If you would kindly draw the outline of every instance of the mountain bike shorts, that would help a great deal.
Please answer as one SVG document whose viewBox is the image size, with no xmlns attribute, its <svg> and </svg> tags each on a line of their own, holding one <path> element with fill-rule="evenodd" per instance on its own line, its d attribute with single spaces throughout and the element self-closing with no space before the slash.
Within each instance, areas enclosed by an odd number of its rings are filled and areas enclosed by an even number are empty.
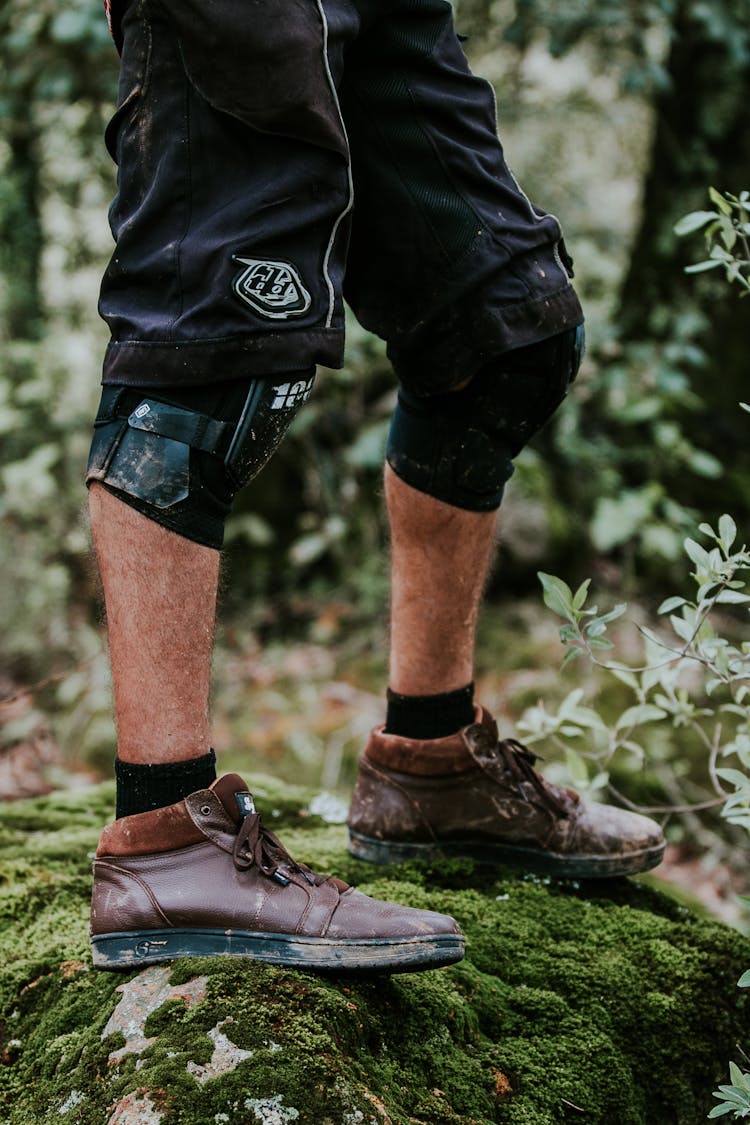
<svg viewBox="0 0 750 1125">
<path fill-rule="evenodd" d="M 111 0 L 111 26 L 122 55 L 118 108 L 106 131 L 107 148 L 119 166 L 117 194 L 109 214 L 116 247 L 102 283 L 100 310 L 112 333 L 104 361 L 103 383 L 149 388 L 271 378 L 321 365 L 341 367 L 344 347 L 344 298 L 365 327 L 383 338 L 397 375 L 410 394 L 430 396 L 463 383 L 503 354 L 575 328 L 583 320 L 559 221 L 530 202 L 506 165 L 497 135 L 493 90 L 469 71 L 447 0 L 128 0 Z"/>
</svg>

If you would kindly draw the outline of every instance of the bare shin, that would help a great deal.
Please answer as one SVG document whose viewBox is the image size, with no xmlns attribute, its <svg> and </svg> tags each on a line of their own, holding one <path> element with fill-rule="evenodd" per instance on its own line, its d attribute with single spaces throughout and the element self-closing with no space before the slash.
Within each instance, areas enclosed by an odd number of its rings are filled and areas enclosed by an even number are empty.
<svg viewBox="0 0 750 1125">
<path fill-rule="evenodd" d="M 391 614 L 390 687 L 404 695 L 430 695 L 454 690 L 472 681 L 476 627 L 481 600 L 493 550 L 496 513 L 463 510 L 426 495 L 402 481 L 387 464 L 385 472 L 385 493 L 391 532 Z"/>
<path fill-rule="evenodd" d="M 220 552 L 193 542 L 159 526 L 95 483 L 89 493 L 91 524 L 104 592 L 113 680 L 119 756 L 123 761 L 152 764 L 179 761 L 205 754 L 209 747 L 209 697 L 211 661 Z"/>
</svg>

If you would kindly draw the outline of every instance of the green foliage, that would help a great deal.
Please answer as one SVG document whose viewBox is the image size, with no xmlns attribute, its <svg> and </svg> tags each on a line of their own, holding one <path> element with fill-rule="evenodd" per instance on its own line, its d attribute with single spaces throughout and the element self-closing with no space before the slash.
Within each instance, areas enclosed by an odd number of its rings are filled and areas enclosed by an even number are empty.
<svg viewBox="0 0 750 1125">
<path fill-rule="evenodd" d="M 737 1065 L 730 1062 L 730 1077 L 731 1085 L 721 1085 L 713 1095 L 720 1099 L 720 1104 L 714 1107 L 707 1116 L 710 1118 L 717 1118 L 731 1113 L 735 1119 L 750 1117 L 750 1074 L 743 1074 Z"/>
<path fill-rule="evenodd" d="M 706 407 L 693 388 L 693 382 L 706 366 L 707 354 L 694 340 L 702 321 L 686 313 L 669 342 L 660 344 L 647 340 L 624 342 L 609 338 L 592 348 L 582 375 L 544 441 L 544 451 L 559 466 L 558 487 L 567 505 L 574 511 L 587 514 L 588 526 L 576 524 L 579 543 L 581 530 L 587 531 L 591 548 L 602 554 L 632 552 L 647 568 L 678 560 L 683 536 L 694 528 L 698 518 L 694 502 L 703 481 L 707 494 L 714 490 L 714 482 L 724 475 L 724 464 L 704 445 L 705 433 L 694 440 L 689 433 L 702 419 Z"/>
<path fill-rule="evenodd" d="M 640 627 L 644 645 L 643 662 L 639 665 L 601 661 L 599 650 L 614 647 L 604 635 L 610 623 L 622 616 L 627 607 L 623 604 L 600 616 L 596 607 L 586 607 L 590 581 L 583 582 L 575 593 L 559 577 L 540 573 L 546 606 L 565 621 L 560 630 L 561 641 L 569 648 L 564 662 L 585 654 L 629 688 L 636 701 L 608 722 L 594 706 L 582 706 L 583 689 L 571 692 L 552 716 L 541 705 L 529 711 L 518 726 L 529 742 L 551 739 L 564 749 L 569 773 L 577 787 L 602 788 L 609 783 L 608 766 L 619 751 L 645 760 L 643 733 L 652 723 L 670 722 L 675 731 L 691 729 L 706 748 L 709 773 L 722 815 L 729 823 L 750 833 L 750 641 L 733 642 L 715 628 L 713 617 L 718 606 L 750 606 L 750 585 L 745 577 L 750 568 L 750 554 L 745 546 L 737 546 L 737 527 L 733 518 L 725 513 L 715 529 L 704 523 L 699 530 L 713 544 L 707 548 L 692 538 L 685 539 L 684 550 L 693 565 L 694 596 L 672 595 L 662 602 L 658 613 L 669 621 L 671 636 L 656 628 Z M 736 1119 L 750 1116 L 750 1075 L 730 1062 L 731 1085 L 721 1085 L 714 1096 L 721 1100 L 708 1114 L 712 1119 L 731 1114 Z M 586 752 L 569 745 L 571 739 L 578 743 L 585 737 L 589 745 Z M 750 971 L 740 978 L 740 987 L 750 987 Z M 591 762 L 598 771 L 591 777 Z"/>
<path fill-rule="evenodd" d="M 605 614 L 587 605 L 589 579 L 574 593 L 562 579 L 541 573 L 545 605 L 564 620 L 559 636 L 568 649 L 564 663 L 585 655 L 628 687 L 634 699 L 614 721 L 607 721 L 592 707 L 581 707 L 582 689 L 571 693 L 553 716 L 540 706 L 527 712 L 518 728 L 530 742 L 553 738 L 576 765 L 576 784 L 587 783 L 586 759 L 597 763 L 597 785 L 607 783 L 607 769 L 616 753 L 625 752 L 643 761 L 642 729 L 656 722 L 669 721 L 675 730 L 689 727 L 708 751 L 710 775 L 724 816 L 731 824 L 750 830 L 750 641 L 735 643 L 717 631 L 712 620 L 718 607 L 750 605 L 750 588 L 744 575 L 750 568 L 750 554 L 745 546 L 734 548 L 737 531 L 733 518 L 724 514 L 716 531 L 704 523 L 699 530 L 715 544 L 708 549 L 689 537 L 684 541 L 685 552 L 696 568 L 691 574 L 697 590 L 693 599 L 678 595 L 663 600 L 658 612 L 669 622 L 669 630 L 640 626 L 644 656 L 638 665 L 602 660 L 600 653 L 614 646 L 606 635 L 609 624 L 623 616 L 628 606 L 621 603 Z M 583 754 L 577 748 L 583 735 L 591 737 L 591 745 Z M 733 758 L 739 768 L 716 765 Z"/>
<path fill-rule="evenodd" d="M 723 269 L 727 281 L 738 284 L 742 290 L 740 296 L 747 296 L 750 292 L 750 192 L 744 191 L 738 196 L 719 192 L 712 187 L 709 191 L 710 200 L 715 204 L 715 210 L 692 212 L 681 219 L 675 226 L 675 233 L 681 236 L 688 235 L 703 229 L 709 257 L 686 268 L 686 273 L 699 273 L 714 269 Z"/>
</svg>

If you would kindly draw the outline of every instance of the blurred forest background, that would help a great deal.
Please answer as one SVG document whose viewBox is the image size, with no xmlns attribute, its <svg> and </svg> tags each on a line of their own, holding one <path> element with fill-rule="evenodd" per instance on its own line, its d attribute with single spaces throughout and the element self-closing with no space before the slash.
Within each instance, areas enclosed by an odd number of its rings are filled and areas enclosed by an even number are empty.
<svg viewBox="0 0 750 1125">
<path fill-rule="evenodd" d="M 630 600 L 634 620 L 649 621 L 663 596 L 681 591 L 690 568 L 681 543 L 701 522 L 731 511 L 742 534 L 750 515 L 750 421 L 737 404 L 747 398 L 749 308 L 715 272 L 686 277 L 684 267 L 704 256 L 701 239 L 677 239 L 672 228 L 681 215 L 706 206 L 708 185 L 736 193 L 750 187 L 750 4 L 743 0 L 460 0 L 456 18 L 474 68 L 496 87 L 500 130 L 509 161 L 531 197 L 562 219 L 587 317 L 588 356 L 565 408 L 519 461 L 502 513 L 502 549 L 489 592 L 478 666 L 480 694 L 508 727 L 541 697 L 554 704 L 578 684 L 605 709 L 614 686 L 578 662 L 561 674 L 557 625 L 542 607 L 537 570 L 552 572 L 574 585 L 591 574 L 602 601 Z M 113 108 L 118 63 L 98 0 L 0 0 L 0 717 L 0 797 L 110 774 L 115 743 L 97 583 L 90 559 L 82 480 L 107 331 L 96 315 L 98 281 L 111 247 L 106 215 L 116 174 L 100 138 Z M 215 741 L 229 767 L 261 769 L 345 796 L 365 733 L 381 716 L 385 671 L 387 540 L 381 512 L 380 462 L 395 389 L 382 344 L 351 322 L 346 369 L 321 374 L 314 396 L 276 458 L 240 498 L 230 528 L 216 667 Z M 704 758 L 655 726 L 645 763 L 617 782 L 635 800 L 699 803 L 708 791 Z M 697 845 L 708 849 L 709 862 L 739 869 L 739 839 L 706 816 L 671 817 L 668 831 L 688 864 Z M 724 627 L 744 638 L 747 612 L 743 607 Z M 624 652 L 635 643 L 633 624 L 618 627 Z M 564 776 L 564 765 L 553 760 L 546 772 Z"/>
</svg>

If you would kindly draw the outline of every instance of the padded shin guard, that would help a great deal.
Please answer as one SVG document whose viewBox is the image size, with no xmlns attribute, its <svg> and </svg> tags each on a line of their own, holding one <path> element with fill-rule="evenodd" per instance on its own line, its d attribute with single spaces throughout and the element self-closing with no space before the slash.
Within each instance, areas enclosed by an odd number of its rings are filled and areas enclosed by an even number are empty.
<svg viewBox="0 0 750 1125">
<path fill-rule="evenodd" d="M 161 388 L 149 394 L 138 388 L 105 385 L 97 414 L 86 479 L 88 484 L 95 480 L 153 521 L 193 541 L 218 549 L 223 545 L 224 526 L 236 493 L 264 467 L 279 445 L 297 411 L 308 398 L 314 381 L 314 369 L 283 376 L 283 382 L 268 379 L 225 383 L 210 386 Z"/>
<path fill-rule="evenodd" d="M 479 372 L 465 388 L 423 398 L 401 388 L 388 436 L 387 459 L 395 473 L 412 487 L 458 508 L 481 511 L 499 508 L 505 485 L 513 472 L 512 460 L 557 410 L 579 368 L 583 352 L 583 326 L 499 356 Z"/>
</svg>

